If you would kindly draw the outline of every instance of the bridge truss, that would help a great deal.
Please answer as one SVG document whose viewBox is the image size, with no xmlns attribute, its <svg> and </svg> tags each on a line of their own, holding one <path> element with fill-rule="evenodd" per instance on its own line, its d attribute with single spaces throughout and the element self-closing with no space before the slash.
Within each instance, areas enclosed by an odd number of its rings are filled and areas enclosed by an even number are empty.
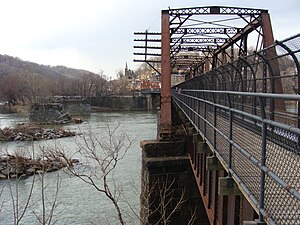
<svg viewBox="0 0 300 225">
<path fill-rule="evenodd" d="M 282 41 L 274 41 L 268 10 L 217 6 L 210 7 L 200 7 L 162 10 L 162 32 L 152 33 L 148 31 L 134 34 L 143 38 L 134 40 L 145 45 L 135 47 L 144 51 L 135 55 L 143 55 L 144 59 L 135 60 L 136 62 L 155 63 L 161 63 L 160 69 L 152 65 L 162 76 L 161 107 L 159 135 L 161 139 L 168 139 L 172 138 L 171 101 L 182 111 L 213 151 L 213 155 L 217 157 L 223 165 L 229 178 L 233 178 L 258 214 L 258 224 L 300 224 L 300 146 L 300 110 L 299 106 L 300 80 L 300 34 Z M 207 179 L 205 172 L 201 173 L 201 161 L 204 156 L 195 151 L 190 152 L 191 161 L 201 188 L 201 179 Z M 186 82 L 174 87 L 171 95 L 171 87 L 170 76 L 174 71 L 186 74 Z M 216 223 L 216 215 L 213 208 L 207 210 L 212 224 Z M 203 185 L 203 193 L 207 191 Z"/>
<path fill-rule="evenodd" d="M 253 206 L 260 215 L 259 219 L 261 223 L 265 221 L 269 224 L 300 224 L 300 124 L 299 91 L 300 67 L 299 63 L 300 53 L 300 34 L 282 41 L 278 41 L 262 50 L 213 69 L 206 73 L 201 74 L 173 88 L 173 99 L 175 103 L 184 113 L 209 145 L 226 169 L 229 177 L 234 177 Z M 196 158 L 200 155 L 196 152 L 191 152 L 192 163 L 196 169 L 200 165 Z M 268 57 L 268 51 L 276 52 L 276 56 Z M 275 79 L 280 80 L 280 90 L 276 85 Z"/>
<path fill-rule="evenodd" d="M 163 10 L 161 14 L 167 14 L 169 22 L 168 26 L 170 34 L 169 43 L 170 41 L 170 52 L 172 68 L 180 67 L 185 69 L 185 72 L 189 72 L 193 75 L 204 71 L 206 64 L 206 70 L 210 70 L 208 64 L 212 67 L 216 67 L 221 64 L 224 64 L 237 58 L 238 57 L 247 55 L 251 51 L 257 51 L 273 43 L 273 37 L 268 12 L 267 10 L 242 8 L 212 6 L 214 7 L 203 7 L 176 9 Z M 141 55 L 145 58 L 133 60 L 136 62 L 145 62 L 150 64 L 153 62 L 160 62 L 161 52 L 161 42 L 162 44 L 161 32 L 151 32 L 147 31 L 143 32 L 136 32 L 135 36 L 140 37 L 133 40 L 140 44 L 133 47 L 144 51 L 135 53 L 135 55 Z M 178 55 L 183 56 L 178 58 Z"/>
<path fill-rule="evenodd" d="M 136 59 L 135 62 L 145 62 L 162 75 L 162 104 L 161 125 L 160 136 L 168 136 L 171 132 L 171 123 L 169 115 L 171 110 L 170 103 L 170 74 L 174 72 L 185 74 L 187 78 L 191 78 L 212 69 L 231 62 L 240 57 L 244 57 L 254 51 L 258 51 L 274 43 L 272 29 L 269 15 L 267 10 L 218 6 L 212 6 L 208 7 L 200 7 L 162 10 L 162 28 L 161 32 L 137 32 L 135 35 L 143 38 L 136 38 L 135 42 L 140 44 L 133 47 L 143 51 L 134 53 L 135 55 L 145 57 L 142 59 Z M 271 58 L 275 53 L 269 50 L 268 54 Z M 154 66 L 160 63 L 160 67 Z M 280 88 L 280 84 L 276 85 Z"/>
</svg>

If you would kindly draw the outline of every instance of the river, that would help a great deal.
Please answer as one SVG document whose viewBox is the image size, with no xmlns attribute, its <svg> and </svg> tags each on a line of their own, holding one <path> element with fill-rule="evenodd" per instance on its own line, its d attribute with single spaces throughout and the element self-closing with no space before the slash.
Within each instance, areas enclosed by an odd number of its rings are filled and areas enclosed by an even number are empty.
<svg viewBox="0 0 300 225">
<path fill-rule="evenodd" d="M 56 196 L 56 189 L 57 180 L 60 179 L 60 186 L 57 197 L 57 203 L 53 214 L 52 221 L 59 225 L 68 224 L 86 225 L 91 224 L 118 224 L 117 215 L 115 210 L 112 204 L 104 194 L 98 192 L 93 188 L 77 178 L 64 171 L 60 171 L 45 174 L 44 180 L 36 176 L 32 195 L 30 199 L 28 208 L 24 216 L 19 224 L 30 225 L 39 224 L 36 216 L 41 216 L 42 208 L 44 205 L 47 213 L 51 212 L 50 207 Z M 68 129 L 83 133 L 90 130 L 100 138 L 103 136 L 108 126 L 115 127 L 120 124 L 118 131 L 126 134 L 133 143 L 123 159 L 119 162 L 114 174 L 115 181 L 117 189 L 122 191 L 122 195 L 119 201 L 126 224 L 139 224 L 139 219 L 134 214 L 130 208 L 133 208 L 139 216 L 139 200 L 141 165 L 141 156 L 140 141 L 144 139 L 156 139 L 156 112 L 112 112 L 110 113 L 95 113 L 83 123 L 79 125 L 66 125 L 63 129 Z M 0 225 L 7 225 L 14 224 L 13 203 L 18 199 L 21 212 L 25 205 L 25 200 L 29 195 L 29 191 L 34 177 L 31 177 L 17 182 L 13 180 L 9 181 L 0 181 Z M 56 141 L 51 140 L 45 141 L 38 141 L 34 143 L 22 142 L 0 143 L 0 150 L 11 152 L 16 150 L 28 152 L 34 147 L 36 153 L 41 146 L 51 147 L 57 146 L 71 152 L 77 148 L 76 141 L 81 137 L 77 137 L 63 138 Z M 12 126 L 16 123 L 28 122 L 27 116 L 15 114 L 0 114 L 0 128 L 8 126 Z M 44 200 L 47 200 L 43 205 L 41 199 L 42 191 L 42 180 L 46 189 Z"/>
</svg>

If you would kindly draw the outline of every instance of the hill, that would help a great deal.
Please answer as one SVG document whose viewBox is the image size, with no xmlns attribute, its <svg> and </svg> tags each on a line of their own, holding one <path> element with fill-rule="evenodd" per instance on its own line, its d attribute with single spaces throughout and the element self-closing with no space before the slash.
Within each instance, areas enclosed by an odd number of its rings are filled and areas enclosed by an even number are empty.
<svg viewBox="0 0 300 225">
<path fill-rule="evenodd" d="M 0 78 L 4 77 L 4 76 L 12 74 L 16 75 L 25 73 L 41 75 L 43 77 L 50 79 L 59 79 L 64 77 L 74 79 L 78 78 L 82 78 L 85 74 L 92 73 L 88 71 L 70 68 L 63 66 L 56 66 L 42 65 L 35 63 L 27 61 L 22 60 L 16 57 L 12 57 L 7 55 L 1 55 L 0 53 Z"/>
<path fill-rule="evenodd" d="M 35 63 L 22 60 L 18 58 L 5 55 L 0 55 L 0 101 L 8 102 L 13 105 L 20 101 L 24 104 L 26 102 L 35 103 L 38 99 L 42 99 L 48 96 L 62 95 L 67 96 L 76 96 L 78 95 L 86 97 L 100 95 L 105 91 L 105 86 L 106 82 L 105 77 L 88 71 L 70 68 L 63 66 L 56 66 L 42 65 Z"/>
</svg>

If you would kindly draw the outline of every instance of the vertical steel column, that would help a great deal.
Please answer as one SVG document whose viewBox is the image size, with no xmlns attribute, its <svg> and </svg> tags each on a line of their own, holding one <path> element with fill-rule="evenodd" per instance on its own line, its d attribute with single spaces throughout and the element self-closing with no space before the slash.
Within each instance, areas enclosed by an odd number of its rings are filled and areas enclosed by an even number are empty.
<svg viewBox="0 0 300 225">
<path fill-rule="evenodd" d="M 231 45 L 230 50 L 230 59 L 232 63 L 234 60 L 234 47 L 235 46 Z"/>
<path fill-rule="evenodd" d="M 269 74 L 274 76 L 275 77 L 271 79 L 271 83 L 275 84 L 274 85 L 274 89 L 275 93 L 280 94 L 284 93 L 283 92 L 283 88 L 282 83 L 280 76 L 280 71 L 279 64 L 276 58 L 277 55 L 275 47 L 274 47 L 267 49 L 265 53 L 267 58 L 268 59 L 274 59 L 270 61 L 269 60 L 270 65 L 272 68 L 273 74 L 269 73 Z M 270 16 L 267 12 L 263 12 L 261 15 L 262 21 L 261 19 L 262 24 L 263 40 L 264 49 L 274 44 L 274 39 L 271 22 L 270 17 Z M 279 100 L 275 102 L 275 106 L 277 110 L 285 111 L 285 105 L 284 101 L 280 100 Z"/>
<path fill-rule="evenodd" d="M 208 72 L 209 71 L 210 63 L 208 57 L 206 56 L 204 60 L 204 73 Z"/>
<path fill-rule="evenodd" d="M 170 33 L 169 10 L 162 10 L 162 16 L 161 39 L 161 86 L 161 109 L 160 126 L 159 135 L 161 138 L 166 137 L 170 137 L 171 133 L 171 75 L 170 52 Z"/>
<path fill-rule="evenodd" d="M 221 54 L 222 54 L 222 65 L 225 65 L 227 62 L 227 56 L 225 50 L 223 50 Z"/>
<path fill-rule="evenodd" d="M 217 68 L 217 63 L 218 55 L 216 54 L 214 54 L 212 60 L 212 69 Z"/>
<path fill-rule="evenodd" d="M 262 12 L 261 17 L 262 28 L 263 38 L 263 47 L 266 48 L 274 43 L 274 39 L 272 27 L 270 19 L 270 17 L 269 13 L 265 12 Z"/>
</svg>

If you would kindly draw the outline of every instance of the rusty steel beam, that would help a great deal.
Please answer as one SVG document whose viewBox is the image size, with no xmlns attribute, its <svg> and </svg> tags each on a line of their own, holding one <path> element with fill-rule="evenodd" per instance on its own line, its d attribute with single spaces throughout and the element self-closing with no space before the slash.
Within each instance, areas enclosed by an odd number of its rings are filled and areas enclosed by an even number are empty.
<svg viewBox="0 0 300 225">
<path fill-rule="evenodd" d="M 218 54 L 222 52 L 231 46 L 235 43 L 242 39 L 245 35 L 247 35 L 253 31 L 260 26 L 261 26 L 260 20 L 258 19 L 256 19 L 253 21 L 245 27 L 241 29 L 241 32 L 236 34 L 236 35 L 227 40 L 227 42 L 221 46 L 220 47 L 217 51 L 214 52 L 214 54 Z"/>
<path fill-rule="evenodd" d="M 268 13 L 263 13 L 261 19 L 263 36 L 263 42 L 264 48 L 268 48 L 270 46 L 275 43 L 274 39 L 272 27 L 270 17 Z M 277 59 L 275 59 L 269 61 L 270 65 L 271 72 L 268 74 L 274 78 L 271 82 L 274 82 L 274 89 L 275 93 L 280 94 L 284 93 L 283 92 L 283 88 L 282 83 L 280 76 L 280 71 L 279 64 Z M 276 51 L 277 50 L 273 47 L 266 50 L 266 58 L 271 59 L 276 58 L 277 54 Z M 278 100 L 276 101 L 275 102 L 275 108 L 281 111 L 286 111 L 285 104 L 286 103 L 282 100 Z"/>
<path fill-rule="evenodd" d="M 169 10 L 162 10 L 161 41 L 162 39 L 161 46 L 161 105 L 160 126 L 159 135 L 161 138 L 170 137 L 171 133 L 171 72 L 170 49 L 170 33 Z"/>
<path fill-rule="evenodd" d="M 175 59 L 170 61 L 175 62 L 178 64 L 182 64 L 195 63 L 204 62 L 204 56 L 203 58 L 193 59 Z"/>
<path fill-rule="evenodd" d="M 232 28 L 214 27 L 205 27 L 201 28 L 178 28 L 180 29 L 175 28 L 171 28 L 171 34 L 199 34 L 197 35 L 206 34 L 235 34 L 241 31 L 242 28 L 238 28 L 232 27 Z"/>
<path fill-rule="evenodd" d="M 187 59 L 194 60 L 201 60 L 205 57 L 201 56 L 198 56 L 185 54 L 183 55 L 178 55 L 173 57 L 176 59 L 182 60 L 180 59 L 185 60 L 189 60 Z"/>
<path fill-rule="evenodd" d="M 178 43 L 183 44 L 200 44 L 205 43 L 220 44 L 224 44 L 226 42 L 227 38 L 181 38 L 178 42 L 178 39 L 176 38 L 171 38 L 171 42 L 174 43 L 180 42 Z"/>
<path fill-rule="evenodd" d="M 218 49 L 218 46 L 212 45 L 196 45 L 190 46 L 182 45 L 178 45 L 180 46 L 175 46 L 171 49 L 173 53 L 174 52 L 190 52 L 195 51 L 200 52 L 198 51 L 205 52 L 213 52 L 213 51 Z"/>
<path fill-rule="evenodd" d="M 169 12 L 170 16 L 192 15 L 212 14 L 221 14 L 246 15 L 259 15 L 264 12 L 268 12 L 267 10 L 263 9 L 242 8 L 238 7 L 234 7 L 216 6 L 207 6 L 205 7 L 183 8 L 177 9 L 170 9 Z"/>
<path fill-rule="evenodd" d="M 268 11 L 263 9 L 240 8 L 235 7 L 211 6 L 209 7 L 201 7 L 177 9 L 172 9 L 162 10 L 162 28 L 161 32 L 144 32 L 134 33 L 137 35 L 144 35 L 144 38 L 134 40 L 138 42 L 145 42 L 145 46 L 134 46 L 134 48 L 145 48 L 145 53 L 135 53 L 135 55 L 145 55 L 144 62 L 150 63 L 146 56 L 161 56 L 161 64 L 163 81 L 162 88 L 164 89 L 162 97 L 161 133 L 170 133 L 170 129 L 168 119 L 170 119 L 171 112 L 166 116 L 169 106 L 169 95 L 168 90 L 170 87 L 168 77 L 171 72 L 171 67 L 183 67 L 190 68 L 191 71 L 201 64 L 206 72 L 215 67 L 224 64 L 228 61 L 234 59 L 235 55 L 231 54 L 231 59 L 227 58 L 230 49 L 233 54 L 235 46 L 239 49 L 238 54 L 240 56 L 247 53 L 247 42 L 248 34 L 256 30 L 261 38 L 263 33 L 264 45 L 266 46 L 272 44 L 274 40 L 265 40 L 269 34 L 265 35 L 268 29 L 267 19 L 265 15 L 268 15 Z M 204 14 L 236 15 L 242 22 L 247 24 L 245 26 L 226 24 L 214 23 L 214 21 L 208 22 L 204 22 L 193 18 L 194 15 L 201 15 Z M 181 61 L 179 56 L 180 52 L 198 52 L 203 57 L 211 57 L 202 60 L 201 62 L 193 60 L 187 60 Z M 161 46 L 148 46 L 149 43 L 158 43 L 161 41 Z M 150 53 L 146 50 L 161 50 L 161 55 L 157 52 Z M 276 85 L 276 92 L 280 92 L 281 85 Z M 264 22 L 264 32 L 259 31 L 258 28 L 262 26 Z M 227 19 L 218 21 L 226 21 Z M 274 72 L 276 75 L 276 68 Z M 161 35 L 161 39 L 158 36 Z"/>
<path fill-rule="evenodd" d="M 199 61 L 191 61 L 177 60 L 179 61 L 175 60 L 177 61 L 173 60 L 175 61 L 171 61 L 177 65 L 185 65 L 194 64 L 198 64 L 203 62 L 203 60 Z"/>
<path fill-rule="evenodd" d="M 210 69 L 210 62 L 208 57 L 205 57 L 204 71 L 205 73 L 209 71 Z"/>
</svg>

